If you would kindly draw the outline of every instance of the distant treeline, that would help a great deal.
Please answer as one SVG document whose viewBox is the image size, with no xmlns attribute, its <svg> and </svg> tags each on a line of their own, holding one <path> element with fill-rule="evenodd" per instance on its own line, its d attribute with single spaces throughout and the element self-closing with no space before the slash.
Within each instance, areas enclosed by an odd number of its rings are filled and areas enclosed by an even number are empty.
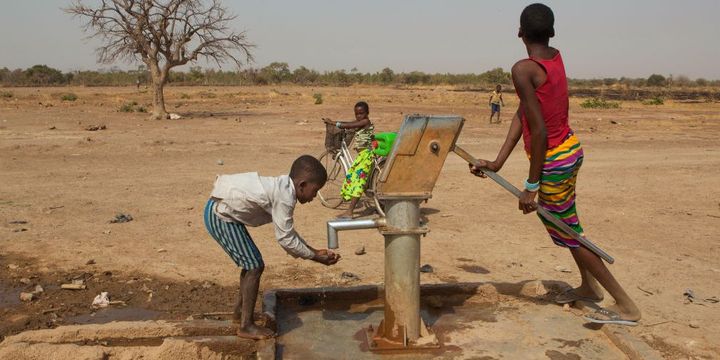
<svg viewBox="0 0 720 360">
<path fill-rule="evenodd" d="M 193 67 L 186 72 L 170 72 L 169 84 L 185 86 L 201 85 L 206 86 L 221 86 L 286 84 L 332 86 L 347 86 L 357 84 L 384 85 L 456 85 L 486 87 L 498 84 L 511 85 L 510 74 L 501 68 L 497 68 L 478 74 L 473 73 L 461 74 L 440 73 L 430 74 L 418 71 L 397 73 L 388 68 L 374 73 L 362 73 L 356 69 L 319 72 L 302 66 L 291 71 L 287 63 L 275 62 L 260 69 L 250 68 L 238 71 L 226 71 Z M 64 72 L 44 65 L 36 65 L 27 69 L 0 69 L 0 86 L 126 86 L 149 83 L 150 75 L 143 65 L 136 70 L 84 71 Z M 628 88 L 651 87 L 720 87 L 720 80 L 690 79 L 685 76 L 667 76 L 654 74 L 647 78 L 569 79 L 570 87 L 624 87 Z"/>
</svg>

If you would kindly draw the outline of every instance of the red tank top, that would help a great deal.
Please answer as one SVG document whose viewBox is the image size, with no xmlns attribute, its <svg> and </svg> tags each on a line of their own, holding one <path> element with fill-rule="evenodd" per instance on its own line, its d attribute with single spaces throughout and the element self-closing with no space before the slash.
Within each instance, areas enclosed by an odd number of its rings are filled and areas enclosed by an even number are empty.
<svg viewBox="0 0 720 360">
<path fill-rule="evenodd" d="M 547 135 L 547 149 L 555 148 L 563 142 L 568 134 L 571 130 L 568 123 L 568 113 L 569 103 L 567 79 L 562 58 L 559 52 L 550 60 L 531 58 L 529 59 L 540 65 L 546 73 L 547 78 L 545 82 L 536 89 L 535 93 L 540 104 L 542 115 L 545 123 Z M 530 153 L 531 145 L 530 131 L 525 113 L 521 111 L 521 118 L 523 133 L 523 139 L 526 152 Z"/>
</svg>

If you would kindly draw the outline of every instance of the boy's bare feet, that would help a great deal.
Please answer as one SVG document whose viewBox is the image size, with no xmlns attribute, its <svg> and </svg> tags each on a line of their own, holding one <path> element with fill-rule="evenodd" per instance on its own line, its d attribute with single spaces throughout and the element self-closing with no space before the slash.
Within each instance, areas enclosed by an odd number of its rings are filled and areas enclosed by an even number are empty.
<svg viewBox="0 0 720 360">
<path fill-rule="evenodd" d="M 245 327 L 242 327 L 237 330 L 237 336 L 243 338 L 255 340 L 262 340 L 271 338 L 277 335 L 271 330 L 267 328 L 252 324 Z"/>
</svg>

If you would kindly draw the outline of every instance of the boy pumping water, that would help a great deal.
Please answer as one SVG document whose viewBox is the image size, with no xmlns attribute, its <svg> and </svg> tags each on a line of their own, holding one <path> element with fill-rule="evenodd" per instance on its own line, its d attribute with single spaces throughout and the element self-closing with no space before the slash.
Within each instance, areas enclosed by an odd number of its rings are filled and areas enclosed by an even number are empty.
<svg viewBox="0 0 720 360">
<path fill-rule="evenodd" d="M 500 170 L 520 138 L 524 138 L 525 150 L 530 162 L 525 188 L 520 197 L 518 207 L 524 214 L 533 212 L 540 206 L 565 223 L 578 233 L 584 234 L 576 211 L 575 200 L 575 188 L 577 176 L 583 160 L 583 150 L 578 139 L 568 124 L 568 111 L 569 105 L 568 88 L 563 61 L 559 51 L 549 45 L 549 38 L 554 37 L 554 15 L 550 8 L 542 4 L 531 4 L 521 13 L 519 35 L 525 45 L 529 58 L 518 61 L 512 68 L 512 79 L 521 103 L 513 118 L 505 141 L 494 161 L 482 160 L 471 166 L 471 173 L 483 177 L 482 168 L 496 172 Z M 597 302 L 603 301 L 602 287 L 615 299 L 615 305 L 584 315 L 589 322 L 628 325 L 636 325 L 641 316 L 640 310 L 606 267 L 602 259 L 550 222 L 540 217 L 555 245 L 569 248 L 581 275 L 581 285 L 558 296 L 555 301 L 560 304 L 571 303 L 578 300 Z"/>
</svg>

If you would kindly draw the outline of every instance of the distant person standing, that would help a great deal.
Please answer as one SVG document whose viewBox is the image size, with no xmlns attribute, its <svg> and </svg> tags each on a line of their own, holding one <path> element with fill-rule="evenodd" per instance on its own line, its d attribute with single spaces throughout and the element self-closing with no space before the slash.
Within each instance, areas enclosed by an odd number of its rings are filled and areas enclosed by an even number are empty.
<svg viewBox="0 0 720 360">
<path fill-rule="evenodd" d="M 136 87 L 138 91 L 140 88 L 140 79 L 136 79 Z"/>
<path fill-rule="evenodd" d="M 504 102 L 503 100 L 501 91 L 502 87 L 498 84 L 495 89 L 490 96 L 489 103 L 491 110 L 490 120 L 490 124 L 493 124 L 493 115 L 497 114 L 497 123 L 500 123 L 500 112 L 501 106 L 504 106 Z"/>
</svg>

